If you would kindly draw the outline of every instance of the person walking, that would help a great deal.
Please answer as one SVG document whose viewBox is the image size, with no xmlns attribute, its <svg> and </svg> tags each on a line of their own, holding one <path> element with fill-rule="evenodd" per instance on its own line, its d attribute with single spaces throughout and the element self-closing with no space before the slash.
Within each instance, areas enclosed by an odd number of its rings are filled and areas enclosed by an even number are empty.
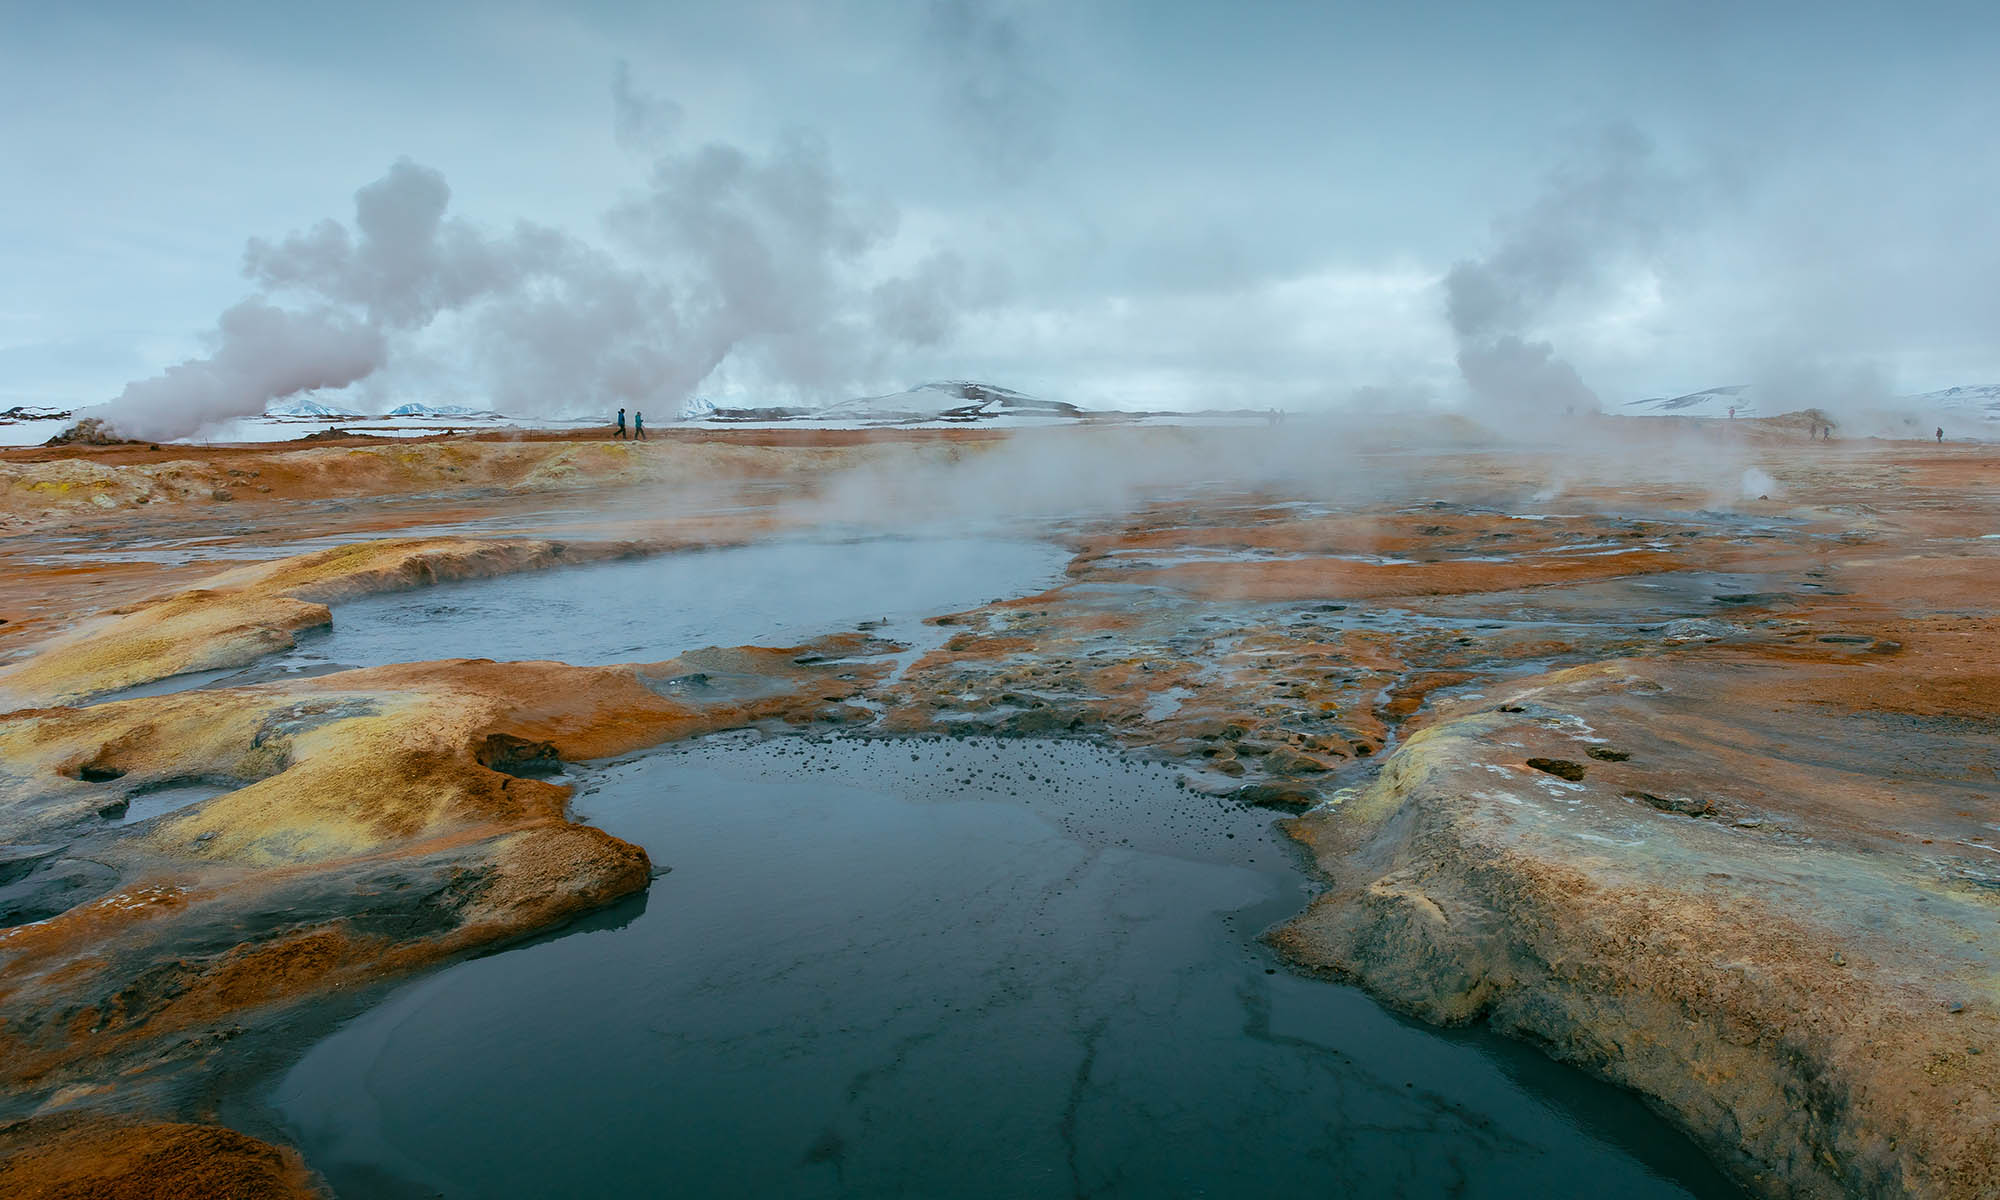
<svg viewBox="0 0 2000 1200">
<path fill-rule="evenodd" d="M 1943 432 L 1941 427 L 1937 427 L 1935 434 L 1938 445 L 1942 443 Z"/>
<path fill-rule="evenodd" d="M 617 413 L 614 439 L 624 439 L 626 435 L 626 416 L 625 409 L 621 407 Z"/>
<path fill-rule="evenodd" d="M 643 412 L 634 411 L 634 435 L 637 440 L 645 440 L 646 436 L 645 429 L 643 423 Z"/>
</svg>

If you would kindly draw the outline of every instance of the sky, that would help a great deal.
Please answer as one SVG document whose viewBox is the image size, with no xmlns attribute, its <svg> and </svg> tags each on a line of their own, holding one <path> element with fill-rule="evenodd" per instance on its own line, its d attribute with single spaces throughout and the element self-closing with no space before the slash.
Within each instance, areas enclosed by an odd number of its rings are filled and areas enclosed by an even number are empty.
<svg viewBox="0 0 2000 1200">
<path fill-rule="evenodd" d="M 1160 0 L 491 4 L 34 4 L 0 0 L 0 402 L 224 414 L 300 386 L 363 402 L 472 403 L 563 416 L 632 405 L 670 412 L 689 394 L 745 403 L 818 402 L 965 377 L 1090 405 L 1169 408 L 1606 405 L 1740 381 L 1817 391 L 1909 392 L 2000 380 L 2000 90 L 1993 77 L 2000 11 L 1981 3 L 1442 2 L 1183 4 Z"/>
</svg>

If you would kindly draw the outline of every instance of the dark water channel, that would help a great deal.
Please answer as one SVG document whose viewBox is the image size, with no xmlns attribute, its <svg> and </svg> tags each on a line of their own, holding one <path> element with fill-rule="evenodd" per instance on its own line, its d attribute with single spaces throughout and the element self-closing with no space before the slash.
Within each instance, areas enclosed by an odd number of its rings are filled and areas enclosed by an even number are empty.
<svg viewBox="0 0 2000 1200">
<path fill-rule="evenodd" d="M 729 735 L 592 769 L 575 804 L 579 816 L 645 846 L 664 873 L 645 896 L 532 944 L 458 964 L 402 987 L 310 1049 L 268 1095 L 281 1127 L 345 1197 L 742 1196 L 1474 1196 L 1735 1194 L 1692 1147 L 1630 1097 L 1492 1036 L 1442 1033 L 1391 1016 L 1354 990 L 1280 969 L 1254 935 L 1303 906 L 1310 886 L 1268 816 L 1179 788 L 1172 773 L 1080 742 L 816 740 Z"/>
</svg>

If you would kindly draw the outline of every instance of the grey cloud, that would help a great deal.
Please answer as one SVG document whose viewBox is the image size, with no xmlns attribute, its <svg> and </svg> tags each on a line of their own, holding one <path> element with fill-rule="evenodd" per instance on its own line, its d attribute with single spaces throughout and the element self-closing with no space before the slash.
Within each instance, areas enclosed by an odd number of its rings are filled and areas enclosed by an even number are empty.
<svg viewBox="0 0 2000 1200">
<path fill-rule="evenodd" d="M 943 341 L 952 332 L 970 286 L 966 265 L 960 256 L 947 251 L 932 255 L 908 275 L 877 284 L 870 298 L 875 328 L 889 338 L 914 346 L 933 346 Z"/>
<path fill-rule="evenodd" d="M 1019 17 L 1005 5 L 984 0 L 936 0 L 931 9 L 929 39 L 944 105 L 977 161 L 991 177 L 1012 182 L 1042 163 L 1051 155 L 1058 96 Z"/>
<path fill-rule="evenodd" d="M 615 66 L 612 90 L 615 139 L 622 148 L 637 151 L 655 150 L 664 146 L 677 134 L 684 115 L 681 106 L 668 99 L 640 91 L 632 82 L 629 64 L 621 59 Z"/>
</svg>

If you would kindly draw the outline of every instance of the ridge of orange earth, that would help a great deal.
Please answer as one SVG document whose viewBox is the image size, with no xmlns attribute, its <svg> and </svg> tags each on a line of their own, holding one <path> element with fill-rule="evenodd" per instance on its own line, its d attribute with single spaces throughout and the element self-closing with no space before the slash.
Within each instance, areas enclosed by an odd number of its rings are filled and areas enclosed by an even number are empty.
<svg viewBox="0 0 2000 1200">
<path fill-rule="evenodd" d="M 678 430 L 641 443 L 547 433 L 253 444 L 215 447 L 115 445 L 0 450 L 0 531 L 33 530 L 58 522 L 133 511 L 261 509 L 280 502 L 394 496 L 479 488 L 528 493 L 594 488 L 682 487 L 702 481 L 803 478 L 896 455 L 997 443 L 1005 435 L 985 430 L 936 431 L 921 437 L 900 430 L 744 431 L 709 434 Z"/>
<path fill-rule="evenodd" d="M 237 1200 L 325 1200 L 329 1195 L 295 1150 L 273 1146 L 238 1132 L 213 1126 L 155 1122 L 85 1121 L 46 1118 L 28 1121 L 0 1133 L 0 1192 L 14 1200 Z"/>
<path fill-rule="evenodd" d="M 270 652 L 293 646 L 297 633 L 331 623 L 327 602 L 361 594 L 637 554 L 663 547 L 626 543 L 497 542 L 462 538 L 382 539 L 224 571 L 195 588 L 114 611 L 45 642 L 30 659 L 0 667 L 0 708 L 68 703 L 189 672 L 244 665 Z"/>
</svg>

